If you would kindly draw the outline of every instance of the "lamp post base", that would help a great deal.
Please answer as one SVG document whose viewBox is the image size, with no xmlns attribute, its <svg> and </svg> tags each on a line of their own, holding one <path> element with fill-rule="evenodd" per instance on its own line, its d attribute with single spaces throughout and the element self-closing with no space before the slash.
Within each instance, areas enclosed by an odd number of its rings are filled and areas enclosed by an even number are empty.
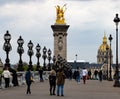
<svg viewBox="0 0 120 99">
<path fill-rule="evenodd" d="M 31 65 L 28 65 L 28 69 L 29 67 L 32 72 L 33 70 L 33 65 L 29 64 Z"/>
<path fill-rule="evenodd" d="M 108 81 L 113 81 L 113 79 L 111 78 L 109 78 Z"/>
<path fill-rule="evenodd" d="M 36 71 L 40 71 L 39 70 L 41 67 L 42 66 L 38 65 L 37 64 Z"/>
<path fill-rule="evenodd" d="M 24 69 L 20 66 L 18 66 L 17 70 L 20 71 L 24 71 Z"/>
<path fill-rule="evenodd" d="M 43 70 L 46 71 L 46 66 L 43 66 Z"/>
<path fill-rule="evenodd" d="M 113 86 L 116 87 L 120 87 L 120 83 L 119 80 L 115 80 L 115 82 Z"/>
<path fill-rule="evenodd" d="M 10 63 L 5 63 L 5 67 L 11 68 L 10 67 Z"/>
</svg>

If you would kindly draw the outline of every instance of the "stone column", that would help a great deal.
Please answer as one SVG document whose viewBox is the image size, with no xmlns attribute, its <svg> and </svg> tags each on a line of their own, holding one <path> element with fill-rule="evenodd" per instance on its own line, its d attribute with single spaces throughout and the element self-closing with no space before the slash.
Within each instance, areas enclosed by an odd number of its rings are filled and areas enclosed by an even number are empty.
<svg viewBox="0 0 120 99">
<path fill-rule="evenodd" d="M 62 24 L 63 25 L 59 24 L 61 25 L 55 24 L 56 25 L 51 25 L 52 31 L 53 29 L 54 43 L 54 54 L 57 59 L 58 53 L 62 58 L 67 60 L 67 31 L 69 27 L 69 25 L 64 24 L 66 25 Z"/>
</svg>

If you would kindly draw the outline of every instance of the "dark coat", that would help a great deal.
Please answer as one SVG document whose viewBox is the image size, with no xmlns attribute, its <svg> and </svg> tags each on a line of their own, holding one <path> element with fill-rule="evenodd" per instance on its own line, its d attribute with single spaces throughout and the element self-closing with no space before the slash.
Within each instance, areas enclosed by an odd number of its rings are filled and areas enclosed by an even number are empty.
<svg viewBox="0 0 120 99">
<path fill-rule="evenodd" d="M 54 75 L 49 75 L 49 82 L 51 85 L 55 85 L 56 83 L 56 76 Z"/>
<path fill-rule="evenodd" d="M 25 78 L 26 82 L 31 82 L 31 79 L 30 78 L 32 75 L 30 71 L 27 71 L 25 75 Z"/>
</svg>

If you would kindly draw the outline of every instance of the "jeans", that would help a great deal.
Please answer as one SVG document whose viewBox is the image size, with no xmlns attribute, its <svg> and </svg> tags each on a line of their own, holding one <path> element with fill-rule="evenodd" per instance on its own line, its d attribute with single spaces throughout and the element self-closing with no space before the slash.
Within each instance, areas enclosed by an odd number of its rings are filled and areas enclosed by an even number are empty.
<svg viewBox="0 0 120 99">
<path fill-rule="evenodd" d="M 80 76 L 77 76 L 76 79 L 77 83 L 80 83 Z"/>
<path fill-rule="evenodd" d="M 50 84 L 50 95 L 55 95 L 55 92 L 56 84 Z"/>
<path fill-rule="evenodd" d="M 31 94 L 30 85 L 31 87 L 31 81 L 26 81 L 27 86 L 27 90 L 26 94 L 29 94 L 27 93 Z"/>
<path fill-rule="evenodd" d="M 64 85 L 62 84 L 58 85 L 57 86 L 57 95 L 59 95 L 60 94 L 60 90 L 61 91 L 61 95 L 64 95 Z"/>
<path fill-rule="evenodd" d="M 8 88 L 9 87 L 10 79 L 11 78 L 5 78 L 5 88 Z"/>
<path fill-rule="evenodd" d="M 85 85 L 86 81 L 86 76 L 83 76 L 83 82 Z"/>
</svg>

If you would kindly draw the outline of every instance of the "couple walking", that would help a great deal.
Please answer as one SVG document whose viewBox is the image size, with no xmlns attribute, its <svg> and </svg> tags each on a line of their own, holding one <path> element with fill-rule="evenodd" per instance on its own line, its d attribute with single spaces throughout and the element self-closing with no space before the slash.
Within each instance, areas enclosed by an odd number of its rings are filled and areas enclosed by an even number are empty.
<svg viewBox="0 0 120 99">
<path fill-rule="evenodd" d="M 78 66 L 77 69 L 74 73 L 75 79 L 77 82 L 77 84 L 80 84 L 80 80 L 82 76 L 83 81 L 84 85 L 86 83 L 86 79 L 87 79 L 88 72 L 86 68 L 83 68 L 81 72 Z"/>
<path fill-rule="evenodd" d="M 49 77 L 50 91 L 50 95 L 57 95 L 55 94 L 56 86 L 57 84 L 57 91 L 56 92 L 58 97 L 61 93 L 61 96 L 64 96 L 64 86 L 65 80 L 65 76 L 64 72 L 62 68 L 60 68 L 56 74 L 55 70 L 51 70 L 50 73 Z"/>
</svg>

